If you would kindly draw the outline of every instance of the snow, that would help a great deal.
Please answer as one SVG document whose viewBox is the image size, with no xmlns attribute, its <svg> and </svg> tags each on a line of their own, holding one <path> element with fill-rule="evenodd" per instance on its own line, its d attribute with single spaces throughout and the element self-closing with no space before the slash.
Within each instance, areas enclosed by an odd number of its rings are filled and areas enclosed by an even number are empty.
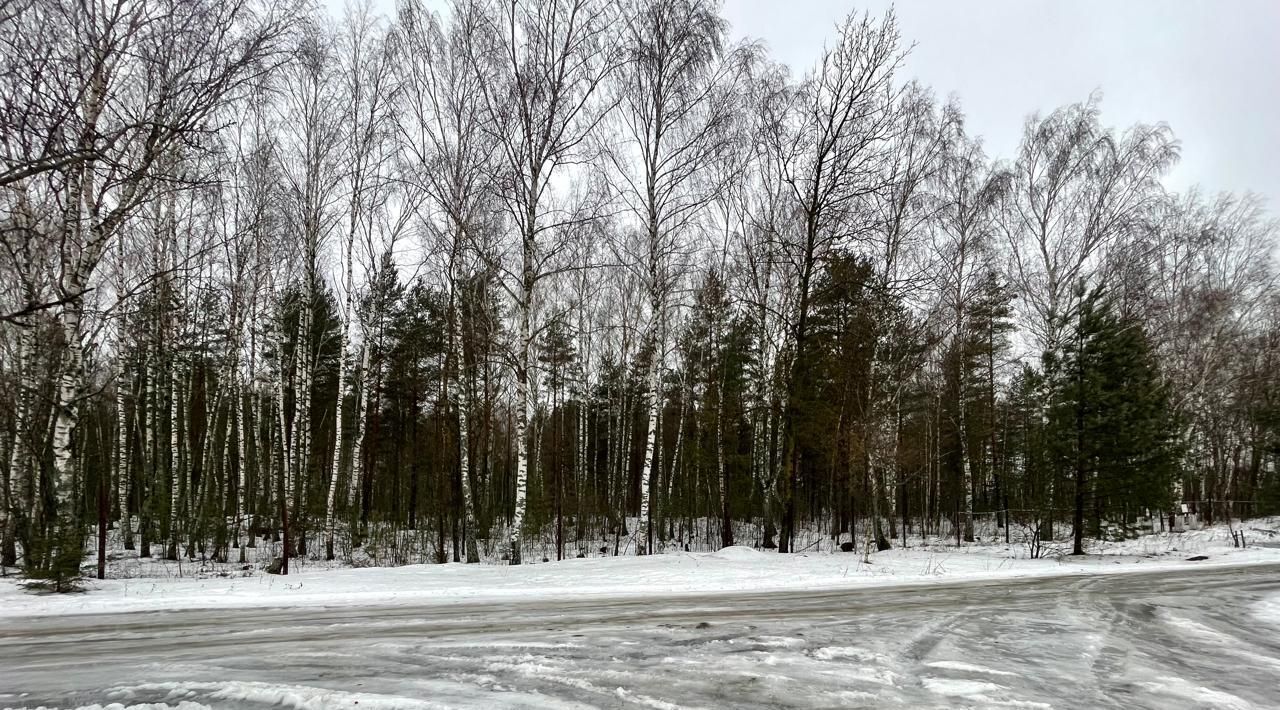
<svg viewBox="0 0 1280 710">
<path fill-rule="evenodd" d="M 926 677 L 922 679 L 923 685 L 930 691 L 941 695 L 952 696 L 971 696 L 1004 690 L 1004 687 L 989 682 L 935 678 Z"/>
<path fill-rule="evenodd" d="M 1182 706 L 1189 700 L 1197 704 L 1222 710 L 1250 710 L 1255 706 L 1234 694 L 1200 686 L 1180 678 L 1169 676 L 1162 676 L 1156 682 L 1141 684 L 1144 689 L 1156 695 L 1169 696 Z"/>
<path fill-rule="evenodd" d="M 1264 599 L 1257 604 L 1254 609 L 1254 614 L 1260 621 L 1280 629 L 1280 594 L 1274 594 Z"/>
<path fill-rule="evenodd" d="M 1000 676 L 1016 676 L 1017 674 L 1007 671 L 998 670 L 958 661 L 935 661 L 924 664 L 928 667 L 966 672 Z"/>
<path fill-rule="evenodd" d="M 225 681 L 168 682 L 121 685 L 106 691 L 106 696 L 115 702 L 79 706 L 76 710 L 201 710 L 246 704 L 256 707 L 277 707 L 289 710 L 324 710 L 337 707 L 356 707 L 369 710 L 443 710 L 456 707 L 455 701 L 475 700 L 464 688 L 450 688 L 442 684 L 431 687 L 437 700 L 412 699 L 398 695 L 342 690 L 304 685 L 229 680 Z M 495 688 L 491 690 L 491 700 L 517 707 L 526 705 L 584 710 L 590 706 L 556 700 L 540 695 Z M 132 702 L 137 696 L 165 695 L 164 702 Z"/>
<path fill-rule="evenodd" d="M 1273 640 L 1280 595 L 1273 567 L 1221 568 L 1213 574 L 1162 575 L 1104 574 L 1035 584 L 935 586 L 933 580 L 882 588 L 857 600 L 840 588 L 827 592 L 651 598 L 561 598 L 473 607 L 342 608 L 308 614 L 286 607 L 229 613 L 217 609 L 172 615 L 10 620 L 0 656 L 0 706 L 181 710 L 236 707 L 509 708 L 923 707 L 1014 708 L 1087 707 L 1274 707 L 1274 681 L 1280 662 Z M 528 579 L 560 569 L 659 569 L 660 561 L 596 559 L 507 570 Z M 696 554 L 701 570 L 738 564 L 798 570 L 851 555 L 811 555 L 809 562 L 777 562 L 782 556 L 760 553 L 741 563 Z M 1093 572 L 1125 571 L 1153 564 L 1196 570 L 1180 553 L 1133 564 L 1095 559 Z M 1206 543 L 1210 564 L 1229 563 L 1246 555 Z M 369 569 L 310 573 L 320 578 L 389 572 Z M 422 578 L 457 566 L 424 567 L 413 573 Z M 1034 562 L 1020 559 L 1001 568 L 1002 575 Z M 911 552 L 872 558 L 881 567 Z M 925 566 L 900 560 L 903 574 Z M 980 545 L 960 554 L 979 559 Z M 964 567 L 952 561 L 948 575 Z"/>
<path fill-rule="evenodd" d="M 737 545 L 722 548 L 722 549 L 707 556 L 711 559 L 726 560 L 749 561 L 758 559 L 765 553 L 750 547 Z"/>
<path fill-rule="evenodd" d="M 871 660 L 874 655 L 863 649 L 855 647 L 839 646 L 841 647 L 827 647 L 816 649 L 811 654 L 815 659 L 827 661 L 846 658 L 863 661 Z"/>
<path fill-rule="evenodd" d="M 373 710 L 441 710 L 450 706 L 443 704 L 364 692 L 349 692 L 298 685 L 237 681 L 219 682 L 184 682 L 154 683 L 124 686 L 108 691 L 108 697 L 125 698 L 125 704 L 104 705 L 103 710 L 145 708 L 147 704 L 128 705 L 128 697 L 141 693 L 167 692 L 167 701 L 180 710 L 193 710 L 210 706 L 186 700 L 188 696 L 197 696 L 223 702 L 235 702 L 259 704 L 263 706 L 287 708 L 294 710 L 319 710 L 340 706 L 347 707 L 355 705 Z"/>
<path fill-rule="evenodd" d="M 233 569 L 224 576 L 167 576 L 87 581 L 85 593 L 60 595 L 30 593 L 14 578 L 0 579 L 0 617 L 103 613 L 187 609 L 226 609 L 254 607 L 410 605 L 567 598 L 702 594 L 719 592 L 848 589 L 893 585 L 933 585 L 952 581 L 1158 571 L 1170 572 L 1209 566 L 1280 563 L 1280 519 L 1249 521 L 1251 547 L 1233 549 L 1226 525 L 1181 533 L 1162 533 L 1113 542 L 1095 542 L 1088 556 L 1029 559 L 1025 546 L 992 541 L 955 546 L 951 541 L 910 539 L 908 547 L 872 554 L 868 565 L 860 553 L 812 552 L 782 555 L 738 545 L 706 553 L 673 552 L 645 557 L 595 557 L 521 566 L 448 564 L 374 568 L 324 569 L 314 563 L 287 577 Z M 1280 600 L 1257 608 L 1259 617 L 1275 623 L 1280 614 Z M 1206 554 L 1208 560 L 1192 562 L 1186 558 Z"/>
<path fill-rule="evenodd" d="M 187 701 L 181 701 L 176 704 L 162 703 L 147 703 L 129 704 L 113 703 L 105 705 L 97 704 L 81 706 L 77 710 L 210 710 L 210 706 L 204 704 Z M 40 706 L 35 710 L 44 710 L 44 706 Z"/>
</svg>

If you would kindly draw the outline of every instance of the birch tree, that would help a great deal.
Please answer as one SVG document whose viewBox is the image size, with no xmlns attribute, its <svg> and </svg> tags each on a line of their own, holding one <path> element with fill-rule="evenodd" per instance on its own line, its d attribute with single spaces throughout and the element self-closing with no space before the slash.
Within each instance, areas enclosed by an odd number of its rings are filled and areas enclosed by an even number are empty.
<svg viewBox="0 0 1280 710">
<path fill-rule="evenodd" d="M 42 86 L 39 91 L 75 98 L 66 112 L 65 148 L 54 149 L 74 159 L 56 160 L 56 192 L 44 192 L 59 203 L 60 216 L 48 237 L 60 244 L 59 316 L 64 348 L 59 377 L 57 415 L 52 441 L 59 524 L 51 565 L 64 571 L 78 568 L 81 541 L 73 508 L 74 488 L 78 475 L 73 448 L 83 391 L 84 295 L 91 287 L 98 267 L 125 220 L 157 192 L 174 184 L 157 179 L 178 144 L 200 148 L 202 138 L 222 101 L 274 62 L 282 35 L 292 19 L 292 9 L 269 7 L 252 10 L 247 3 L 220 1 L 202 2 L 51 3 L 40 7 L 67 39 L 51 48 L 74 78 L 69 83 L 85 90 L 68 94 L 64 86 Z M 36 81 L 63 82 L 66 75 L 48 71 Z M 22 182 L 20 170 L 12 184 L 30 193 L 38 185 Z M 54 585 L 61 584 L 62 572 L 54 575 Z"/>
<path fill-rule="evenodd" d="M 1085 294 L 1108 284 L 1107 255 L 1127 239 L 1163 196 L 1158 180 L 1176 161 L 1179 149 L 1166 126 L 1137 124 L 1120 136 L 1099 121 L 1099 99 L 1096 95 L 1084 103 L 1063 107 L 1043 118 L 1033 117 L 1027 121 L 1018 157 L 1012 169 L 1009 190 L 1002 204 L 1001 229 L 1009 243 L 1010 275 L 1022 304 L 1023 324 L 1043 354 L 1047 378 L 1057 377 L 1066 335 L 1076 320 Z M 1083 466 L 1076 466 L 1074 480 L 1078 510 L 1087 483 Z M 1043 528 L 1045 535 L 1051 535 L 1052 519 Z M 1048 496 L 1051 506 L 1054 494 L 1051 480 Z"/>
<path fill-rule="evenodd" d="M 649 314 L 646 337 L 650 354 L 645 397 L 647 410 L 646 444 L 640 483 L 640 554 L 653 549 L 650 504 L 650 482 L 660 448 L 658 427 L 665 342 L 663 331 L 670 294 L 684 270 L 694 232 L 718 186 L 708 167 L 731 157 L 733 144 L 730 130 L 732 113 L 737 107 L 732 84 L 742 52 L 725 53 L 727 25 L 710 2 L 661 1 L 636 3 L 624 13 L 621 41 L 628 55 L 616 77 L 617 121 L 626 144 L 622 150 L 610 151 L 612 166 L 619 177 L 621 199 L 642 233 L 635 253 L 625 254 L 625 263 L 638 271 L 647 294 Z"/>
<path fill-rule="evenodd" d="M 463 346 L 461 316 L 462 289 L 477 276 L 479 261 L 476 253 L 484 253 L 482 232 L 492 222 L 496 151 L 493 131 L 486 124 L 484 76 L 474 70 L 469 53 L 485 29 L 481 6 L 468 0 L 453 3 L 449 28 L 445 29 L 438 16 L 428 14 L 419 2 L 404 2 L 399 11 L 401 54 L 397 65 L 402 73 L 403 99 L 406 110 L 401 113 L 401 135 L 414 164 L 417 185 L 429 198 L 436 216 L 430 221 L 438 235 L 448 280 L 449 306 L 449 380 L 447 388 L 458 423 L 459 482 L 462 493 L 463 532 L 468 563 L 478 562 L 471 459 L 471 437 L 468 418 L 472 404 Z"/>
<path fill-rule="evenodd" d="M 341 315 L 342 326 L 339 345 L 338 391 L 334 413 L 335 432 L 326 505 L 326 559 L 333 559 L 337 517 L 336 510 L 344 446 L 344 428 L 345 390 L 348 373 L 348 348 L 354 311 L 355 285 L 353 278 L 357 234 L 368 219 L 366 212 L 377 209 L 382 200 L 384 167 L 392 155 L 389 147 L 391 103 L 395 98 L 390 89 L 392 55 L 384 45 L 382 27 L 368 5 L 349 11 L 343 25 L 343 55 L 341 63 L 345 131 L 343 151 L 347 164 L 347 224 L 342 253 L 344 272 L 341 289 L 344 294 Z"/>
<path fill-rule="evenodd" d="M 291 533 L 305 523 L 303 517 L 313 441 L 312 399 L 317 337 L 312 331 L 314 309 L 321 283 L 321 252 L 337 225 L 337 205 L 343 176 L 339 161 L 343 127 L 341 123 L 342 107 L 335 80 L 336 62 L 330 29 L 322 25 L 307 26 L 286 73 L 282 139 L 279 148 L 288 205 L 288 224 L 297 236 L 299 302 L 292 382 L 293 407 L 281 433 L 288 435 L 288 458 L 285 506 L 294 523 L 285 525 L 286 556 L 305 553 L 305 529 L 296 541 Z M 284 417 L 284 402 L 279 403 Z"/>
<path fill-rule="evenodd" d="M 965 316 L 990 272 L 983 266 L 990 264 L 995 226 L 995 208 L 1005 183 L 1003 173 L 992 168 L 979 141 L 966 135 L 962 121 L 948 127 L 947 149 L 936 179 L 937 208 L 936 215 L 938 259 L 943 297 L 951 312 L 953 352 L 958 367 L 956 401 L 960 464 L 964 493 L 964 540 L 972 542 L 974 537 L 973 522 L 974 482 L 967 441 L 967 391 L 968 369 L 965 348 L 969 336 Z"/>
<path fill-rule="evenodd" d="M 507 554 L 512 565 L 521 563 L 521 537 L 527 502 L 527 482 L 531 459 L 528 437 L 534 402 L 530 388 L 534 343 L 538 328 L 534 322 L 538 284 L 563 270 L 556 260 L 563 255 L 566 231 L 582 220 L 582 210 L 570 207 L 562 182 L 571 168 L 587 158 L 588 139 L 608 112 L 600 88 L 619 62 L 608 25 L 614 19 L 608 5 L 598 0 L 517 0 L 497 6 L 488 5 L 476 30 L 480 40 L 470 49 L 469 63 L 479 76 L 486 123 L 498 145 L 499 176 L 498 195 L 519 239 L 511 266 L 501 265 L 511 284 L 506 287 L 515 305 L 517 323 L 512 365 L 515 375 L 516 487 Z"/>
</svg>

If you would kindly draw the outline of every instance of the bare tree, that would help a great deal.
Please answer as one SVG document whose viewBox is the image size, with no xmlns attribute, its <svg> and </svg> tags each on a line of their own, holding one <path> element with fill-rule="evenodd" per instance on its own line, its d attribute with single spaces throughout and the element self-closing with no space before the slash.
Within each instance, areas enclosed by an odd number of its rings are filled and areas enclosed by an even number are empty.
<svg viewBox="0 0 1280 710">
<path fill-rule="evenodd" d="M 56 130 L 43 120 L 31 126 L 36 135 L 12 140 L 18 158 L 7 163 L 6 186 L 25 192 L 33 204 L 56 204 L 59 215 L 42 237 L 60 244 L 60 277 L 56 292 L 65 355 L 59 374 L 57 417 L 52 440 L 60 532 L 53 563 L 66 568 L 79 558 L 80 540 L 73 528 L 72 498 L 77 474 L 72 448 L 83 393 L 84 295 L 92 288 L 96 269 L 127 218 L 156 194 L 175 189 L 191 178 L 165 171 L 176 165 L 169 157 L 181 150 L 192 152 L 204 149 L 221 103 L 274 63 L 294 13 L 289 7 L 251 7 L 248 2 L 196 2 L 41 3 L 36 17 L 54 24 L 60 40 L 44 47 L 56 58 L 46 66 L 36 61 L 25 74 L 24 96 L 39 97 L 51 110 Z M 33 162 L 31 146 L 50 139 L 62 141 L 61 145 L 40 147 Z M 56 107 L 47 102 L 71 100 Z"/>
<path fill-rule="evenodd" d="M 282 134 L 278 153 L 286 188 L 288 223 L 301 242 L 296 245 L 299 259 L 297 322 L 291 388 L 294 402 L 286 428 L 288 435 L 284 509 L 285 529 L 285 573 L 289 555 L 305 552 L 305 529 L 299 539 L 293 541 L 291 533 L 306 521 L 299 520 L 306 508 L 305 497 L 312 450 L 312 390 L 318 334 L 312 332 L 313 311 L 321 281 L 321 256 L 323 247 L 338 225 L 343 171 L 339 161 L 343 134 L 341 97 L 335 90 L 336 59 L 329 28 L 319 25 L 307 26 L 285 75 Z M 286 375 L 282 364 L 281 379 Z"/>
<path fill-rule="evenodd" d="M 481 263 L 476 251 L 485 238 L 481 233 L 493 219 L 497 148 L 494 133 L 483 123 L 492 117 L 485 112 L 484 76 L 474 70 L 471 60 L 472 43 L 484 32 L 482 6 L 468 0 L 453 3 L 451 25 L 446 30 L 438 16 L 428 14 L 419 2 L 405 2 L 399 9 L 400 53 L 396 66 L 402 74 L 402 99 L 406 109 L 399 113 L 402 140 L 415 168 L 415 185 L 428 196 L 434 216 L 429 220 L 446 261 L 449 299 L 449 376 L 446 391 L 458 419 L 458 473 L 463 499 L 463 532 L 468 563 L 478 562 L 471 458 L 471 435 L 468 420 L 473 403 L 463 350 L 461 314 L 462 289 L 478 275 Z"/>
<path fill-rule="evenodd" d="M 515 0 L 486 8 L 468 56 L 473 70 L 480 76 L 486 124 L 498 143 L 499 176 L 497 193 L 519 237 L 518 254 L 511 269 L 503 265 L 511 283 L 506 287 L 516 306 L 518 324 L 512 365 L 515 372 L 517 461 L 515 507 L 511 523 L 508 554 L 511 564 L 519 564 L 531 454 L 527 440 L 534 401 L 531 393 L 532 347 L 538 331 L 534 322 L 538 283 L 563 271 L 565 233 L 585 218 L 564 202 L 563 173 L 587 159 L 588 139 L 608 111 L 600 89 L 619 61 L 609 30 L 612 16 L 608 5 L 598 0 Z"/>
<path fill-rule="evenodd" d="M 1078 306 L 1079 281 L 1106 277 L 1102 266 L 1107 252 L 1137 227 L 1139 221 L 1161 196 L 1158 180 L 1178 157 L 1178 148 L 1166 126 L 1135 125 L 1121 137 L 1099 123 L 1099 96 L 1086 102 L 1064 107 L 1043 118 L 1033 117 L 1027 121 L 1017 160 L 1012 170 L 1000 225 L 1010 245 L 1011 274 L 1026 305 L 1027 327 L 1045 352 L 1060 351 L 1063 334 Z"/>
<path fill-rule="evenodd" d="M 345 389 L 348 372 L 347 351 L 354 317 L 355 284 L 353 280 L 356 236 L 367 219 L 366 213 L 377 209 L 384 200 L 384 166 L 391 158 L 390 108 L 395 97 L 390 90 L 392 54 L 385 45 L 381 24 L 367 4 L 349 11 L 344 21 L 341 66 L 345 130 L 342 152 L 347 164 L 347 226 L 341 258 L 345 268 L 341 289 L 343 293 L 342 324 L 339 346 L 338 392 L 335 405 L 335 435 L 326 506 L 326 559 L 333 559 L 337 517 L 336 510 L 344 444 Z"/>
<path fill-rule="evenodd" d="M 1125 294 L 1137 295 L 1133 308 L 1148 326 L 1173 394 L 1172 406 L 1180 416 L 1191 500 L 1230 498 L 1233 470 L 1224 453 L 1247 438 L 1224 424 L 1240 416 L 1233 393 L 1247 370 L 1243 360 L 1251 354 L 1240 346 L 1261 329 L 1278 278 L 1271 252 L 1280 224 L 1264 212 L 1259 196 L 1223 194 L 1209 200 L 1194 190 L 1177 200 L 1169 200 L 1158 212 L 1150 227 L 1111 260 Z M 1206 480 L 1220 488 L 1206 491 Z M 1219 512 L 1230 514 L 1224 505 Z"/>
<path fill-rule="evenodd" d="M 969 336 L 964 316 L 983 283 L 992 260 L 995 225 L 995 209 L 1005 184 L 1005 175 L 993 167 L 983 151 L 980 141 L 968 136 L 961 121 L 957 120 L 952 124 L 936 182 L 937 204 L 936 216 L 938 259 L 942 296 L 951 313 L 953 352 L 958 368 L 956 402 L 960 465 L 964 489 L 964 540 L 973 542 L 973 511 L 974 485 L 972 467 L 967 448 L 967 426 L 966 359 L 964 349 Z"/>
<path fill-rule="evenodd" d="M 771 117 L 762 138 L 777 156 L 777 179 L 785 186 L 798 223 L 794 241 L 783 242 L 787 260 L 796 272 L 795 309 L 789 323 L 790 366 L 785 381 L 781 465 L 783 513 L 779 552 L 790 552 L 795 532 L 794 476 L 797 467 L 796 424 L 798 409 L 809 385 L 809 342 L 813 287 L 820 259 L 834 244 L 847 243 L 858 235 L 857 215 L 861 202 L 881 187 L 883 153 L 894 130 L 895 73 L 903 59 L 895 17 L 890 13 L 875 21 L 868 15 L 849 17 L 840 28 L 835 46 L 825 50 L 816 67 L 799 86 L 778 92 L 766 108 Z"/>
<path fill-rule="evenodd" d="M 1010 246 L 1010 275 L 1023 305 L 1024 325 L 1045 357 L 1048 378 L 1056 377 L 1068 329 L 1077 319 L 1085 293 L 1107 286 L 1111 272 L 1107 267 L 1109 253 L 1142 228 L 1141 223 L 1164 195 L 1158 181 L 1178 158 L 1178 147 L 1166 126 L 1136 125 L 1120 136 L 1099 123 L 1097 95 L 1086 102 L 1061 108 L 1042 119 L 1033 116 L 1027 121 L 1019 154 L 1011 172 L 1010 187 L 1004 200 L 1000 224 Z M 1075 473 L 1076 515 L 1075 553 L 1082 554 L 1083 523 L 1081 519 L 1086 482 L 1082 463 L 1078 459 Z M 1041 528 L 1045 535 L 1052 535 L 1051 523 Z"/>
<path fill-rule="evenodd" d="M 648 418 L 644 459 L 640 482 L 640 555 L 653 549 L 650 502 L 651 475 L 658 467 L 662 366 L 666 344 L 662 333 L 671 292 L 682 273 L 696 225 L 721 186 L 710 167 L 731 158 L 734 145 L 730 129 L 737 104 L 733 81 L 746 52 L 738 48 L 725 55 L 726 25 L 711 2 L 660 1 L 635 3 L 624 15 L 622 41 L 629 56 L 616 76 L 617 118 L 626 143 L 608 153 L 620 184 L 621 199 L 637 223 L 642 236 L 635 252 L 624 254 L 622 261 L 639 273 L 648 297 L 649 314 L 646 338 L 650 354 L 646 394 Z"/>
</svg>

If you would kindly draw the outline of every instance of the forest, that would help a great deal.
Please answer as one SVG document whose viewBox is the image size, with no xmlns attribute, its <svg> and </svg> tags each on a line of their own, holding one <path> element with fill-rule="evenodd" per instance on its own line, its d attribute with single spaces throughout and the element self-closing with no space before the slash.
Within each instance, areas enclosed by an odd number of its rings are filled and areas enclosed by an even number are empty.
<svg viewBox="0 0 1280 710">
<path fill-rule="evenodd" d="M 734 38 L 716 0 L 398 0 L 388 14 L 357 4 L 338 14 L 295 0 L 0 0 L 0 563 L 62 590 L 96 551 L 97 575 L 107 574 L 107 533 L 139 557 L 245 559 L 246 547 L 277 545 L 276 573 L 300 556 L 343 560 L 373 546 L 382 564 L 534 561 L 603 554 L 640 554 L 744 544 L 791 554 L 815 534 L 887 550 L 909 535 L 1062 540 L 1074 553 L 1186 505 L 1207 521 L 1280 513 L 1280 292 L 1276 287 L 1277 222 L 1259 196 L 1166 188 L 1181 147 L 1166 124 L 1108 125 L 1100 93 L 1059 108 L 1030 106 L 1016 154 L 995 157 L 967 130 L 961 97 L 943 97 L 907 76 L 911 43 L 892 16 L 851 12 L 809 67 L 781 66 L 762 43 Z"/>
</svg>

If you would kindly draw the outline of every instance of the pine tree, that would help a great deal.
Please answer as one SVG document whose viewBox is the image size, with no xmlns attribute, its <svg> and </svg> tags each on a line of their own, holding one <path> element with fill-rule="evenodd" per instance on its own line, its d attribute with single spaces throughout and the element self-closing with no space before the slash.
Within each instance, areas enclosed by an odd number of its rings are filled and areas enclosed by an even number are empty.
<svg viewBox="0 0 1280 710">
<path fill-rule="evenodd" d="M 1096 290 L 1083 299 L 1071 338 L 1065 345 L 1055 384 L 1057 388 L 1049 417 L 1054 431 L 1053 447 L 1060 467 L 1071 472 L 1074 486 L 1073 529 L 1073 554 L 1083 554 L 1086 506 L 1091 504 L 1096 529 L 1114 500 L 1126 505 L 1162 507 L 1169 503 L 1176 460 L 1174 445 L 1176 429 L 1166 392 L 1140 322 L 1116 316 L 1111 303 Z"/>
</svg>

